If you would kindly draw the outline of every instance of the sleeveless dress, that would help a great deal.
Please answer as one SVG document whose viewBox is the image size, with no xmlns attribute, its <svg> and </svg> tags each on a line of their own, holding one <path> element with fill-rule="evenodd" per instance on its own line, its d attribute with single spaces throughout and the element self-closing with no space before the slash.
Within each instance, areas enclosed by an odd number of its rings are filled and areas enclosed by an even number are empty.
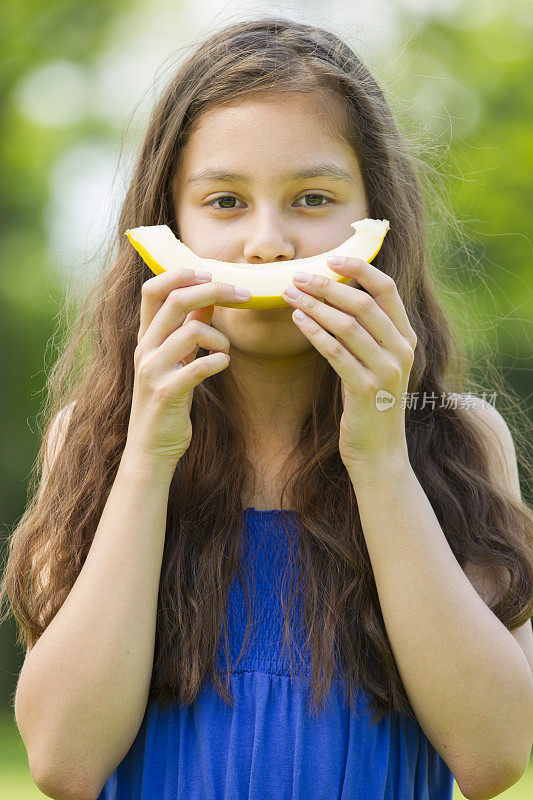
<svg viewBox="0 0 533 800">
<path fill-rule="evenodd" d="M 355 714 L 347 703 L 340 678 L 333 678 L 328 699 L 319 716 L 308 714 L 306 683 L 300 679 L 309 667 L 309 650 L 305 649 L 300 600 L 294 599 L 291 648 L 298 659 L 296 669 L 282 645 L 284 621 L 280 595 L 285 570 L 289 562 L 289 585 L 285 576 L 283 599 L 287 604 L 287 590 L 296 573 L 281 515 L 291 535 L 298 536 L 297 512 L 248 508 L 244 510 L 246 574 L 253 573 L 251 619 L 254 623 L 241 658 L 236 664 L 244 638 L 247 612 L 244 588 L 236 575 L 228 596 L 228 631 L 230 654 L 233 709 L 221 697 L 208 676 L 194 703 L 187 707 L 178 702 L 165 712 L 154 702 L 149 700 L 138 734 L 126 756 L 107 780 L 97 800 L 452 800 L 454 777 L 415 720 L 390 712 L 379 724 L 371 724 L 367 693 L 359 686 Z M 219 649 L 219 669 L 227 669 L 222 634 Z"/>
</svg>

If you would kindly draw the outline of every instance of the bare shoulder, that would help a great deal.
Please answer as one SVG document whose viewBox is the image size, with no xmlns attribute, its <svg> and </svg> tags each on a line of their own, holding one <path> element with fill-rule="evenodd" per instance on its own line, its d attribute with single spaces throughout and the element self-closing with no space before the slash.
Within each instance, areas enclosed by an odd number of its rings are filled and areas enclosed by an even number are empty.
<svg viewBox="0 0 533 800">
<path fill-rule="evenodd" d="M 471 395 L 462 395 L 458 394 L 457 397 L 464 400 L 461 406 L 467 416 L 478 429 L 485 438 L 490 459 L 489 468 L 492 480 L 496 485 L 516 498 L 521 499 L 521 495 L 517 460 L 515 447 L 511 433 L 505 420 L 496 407 L 482 398 Z"/>
<path fill-rule="evenodd" d="M 49 475 L 55 461 L 64 441 L 69 421 L 77 401 L 72 402 L 61 408 L 51 422 L 46 437 L 43 466 L 43 472 L 38 495 L 38 499 L 41 498 Z"/>
<path fill-rule="evenodd" d="M 52 464 L 62 443 L 68 424 L 76 403 L 76 400 L 61 408 L 52 421 L 50 427 L 48 437 L 47 449 L 46 453 L 48 466 Z"/>
<path fill-rule="evenodd" d="M 487 437 L 488 451 L 491 456 L 490 469 L 493 482 L 516 499 L 521 499 L 518 468 L 514 443 L 508 426 L 500 412 L 492 405 L 481 398 L 468 395 L 468 403 L 463 406 L 467 415 Z M 484 567 L 480 567 L 468 562 L 463 570 L 478 593 L 487 604 L 502 596 L 509 586 L 509 575 L 507 570 Z M 533 630 L 530 619 L 510 632 L 522 649 L 533 674 Z"/>
</svg>

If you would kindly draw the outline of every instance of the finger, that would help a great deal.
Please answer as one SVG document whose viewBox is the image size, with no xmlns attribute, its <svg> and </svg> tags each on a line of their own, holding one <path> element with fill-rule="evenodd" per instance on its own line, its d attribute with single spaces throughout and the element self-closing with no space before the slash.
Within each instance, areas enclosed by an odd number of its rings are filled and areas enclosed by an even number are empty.
<svg viewBox="0 0 533 800">
<path fill-rule="evenodd" d="M 302 332 L 306 336 L 321 355 L 326 359 L 345 382 L 349 385 L 367 380 L 370 372 L 357 356 L 348 351 L 343 344 L 325 330 L 312 318 L 299 310 L 304 315 L 304 319 L 299 319 L 296 310 L 293 314 L 293 319 Z"/>
<path fill-rule="evenodd" d="M 186 321 L 195 319 L 210 325 L 211 325 L 213 313 L 215 307 L 213 303 L 212 305 L 194 309 L 188 313 L 183 323 L 183 327 L 188 322 Z M 201 344 L 180 362 L 185 366 L 195 360 L 198 354 L 198 350 L 203 346 Z M 210 355 L 214 352 L 219 352 L 210 348 L 208 355 Z"/>
<path fill-rule="evenodd" d="M 410 323 L 403 303 L 398 292 L 397 286 L 394 279 L 375 266 L 361 259 L 343 257 L 343 264 L 331 264 L 331 269 L 340 274 L 349 276 L 354 279 L 371 294 L 376 302 L 388 316 L 402 336 L 406 339 L 413 348 L 416 346 L 416 334 Z"/>
<path fill-rule="evenodd" d="M 148 327 L 172 290 L 179 288 L 201 284 L 205 282 L 196 277 L 194 269 L 181 268 L 168 270 L 153 277 L 144 282 L 142 288 L 142 296 L 140 312 L 140 322 L 138 334 L 138 342 L 142 339 Z"/>
<path fill-rule="evenodd" d="M 327 329 L 344 338 L 357 334 L 358 339 L 361 335 L 360 327 L 368 334 L 367 346 L 368 355 L 372 354 L 371 342 L 376 342 L 376 348 L 380 345 L 391 352 L 401 349 L 405 346 L 401 335 L 385 312 L 381 309 L 370 295 L 362 291 L 319 275 L 313 275 L 304 285 L 305 291 L 292 298 L 284 292 L 284 297 L 290 304 L 301 308 Z M 323 297 L 325 302 L 321 303 L 315 296 Z M 373 348 L 374 356 L 378 355 L 377 349 Z"/>
</svg>

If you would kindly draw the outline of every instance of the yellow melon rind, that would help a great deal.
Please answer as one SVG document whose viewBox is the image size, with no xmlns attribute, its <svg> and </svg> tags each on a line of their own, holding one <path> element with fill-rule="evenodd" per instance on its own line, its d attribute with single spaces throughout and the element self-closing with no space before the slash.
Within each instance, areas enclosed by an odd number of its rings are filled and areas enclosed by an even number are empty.
<svg viewBox="0 0 533 800">
<path fill-rule="evenodd" d="M 361 258 L 370 263 L 379 251 L 389 227 L 388 220 L 363 219 L 350 223 L 356 232 L 339 246 L 327 252 L 304 258 L 287 261 L 261 264 L 237 263 L 224 262 L 199 256 L 179 240 L 167 225 L 136 227 L 125 232 L 130 242 L 156 276 L 168 270 L 181 268 L 204 269 L 212 273 L 213 280 L 243 286 L 250 289 L 253 294 L 248 301 L 240 303 L 233 302 L 216 304 L 224 307 L 245 309 L 250 308 L 263 309 L 287 307 L 292 308 L 282 296 L 284 286 L 291 283 L 294 272 L 298 270 L 321 275 L 342 283 L 347 283 L 352 279 L 336 272 L 327 265 L 328 256 L 341 255 Z"/>
</svg>

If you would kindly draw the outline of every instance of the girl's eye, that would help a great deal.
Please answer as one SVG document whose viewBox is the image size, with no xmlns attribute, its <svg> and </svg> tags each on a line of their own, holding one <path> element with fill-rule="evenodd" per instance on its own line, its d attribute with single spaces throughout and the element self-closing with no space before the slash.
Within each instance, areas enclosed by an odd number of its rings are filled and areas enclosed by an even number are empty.
<svg viewBox="0 0 533 800">
<path fill-rule="evenodd" d="M 326 203 L 307 205 L 304 207 L 311 208 L 321 208 L 325 205 L 335 202 L 324 195 L 315 193 L 308 193 L 299 199 L 303 199 L 307 197 L 314 198 L 320 198 L 326 201 Z M 225 200 L 238 200 L 235 197 L 228 195 L 215 198 L 205 205 L 216 207 L 220 210 L 234 210 L 237 206 L 225 206 L 223 207 L 215 206 L 215 203 Z"/>
</svg>

